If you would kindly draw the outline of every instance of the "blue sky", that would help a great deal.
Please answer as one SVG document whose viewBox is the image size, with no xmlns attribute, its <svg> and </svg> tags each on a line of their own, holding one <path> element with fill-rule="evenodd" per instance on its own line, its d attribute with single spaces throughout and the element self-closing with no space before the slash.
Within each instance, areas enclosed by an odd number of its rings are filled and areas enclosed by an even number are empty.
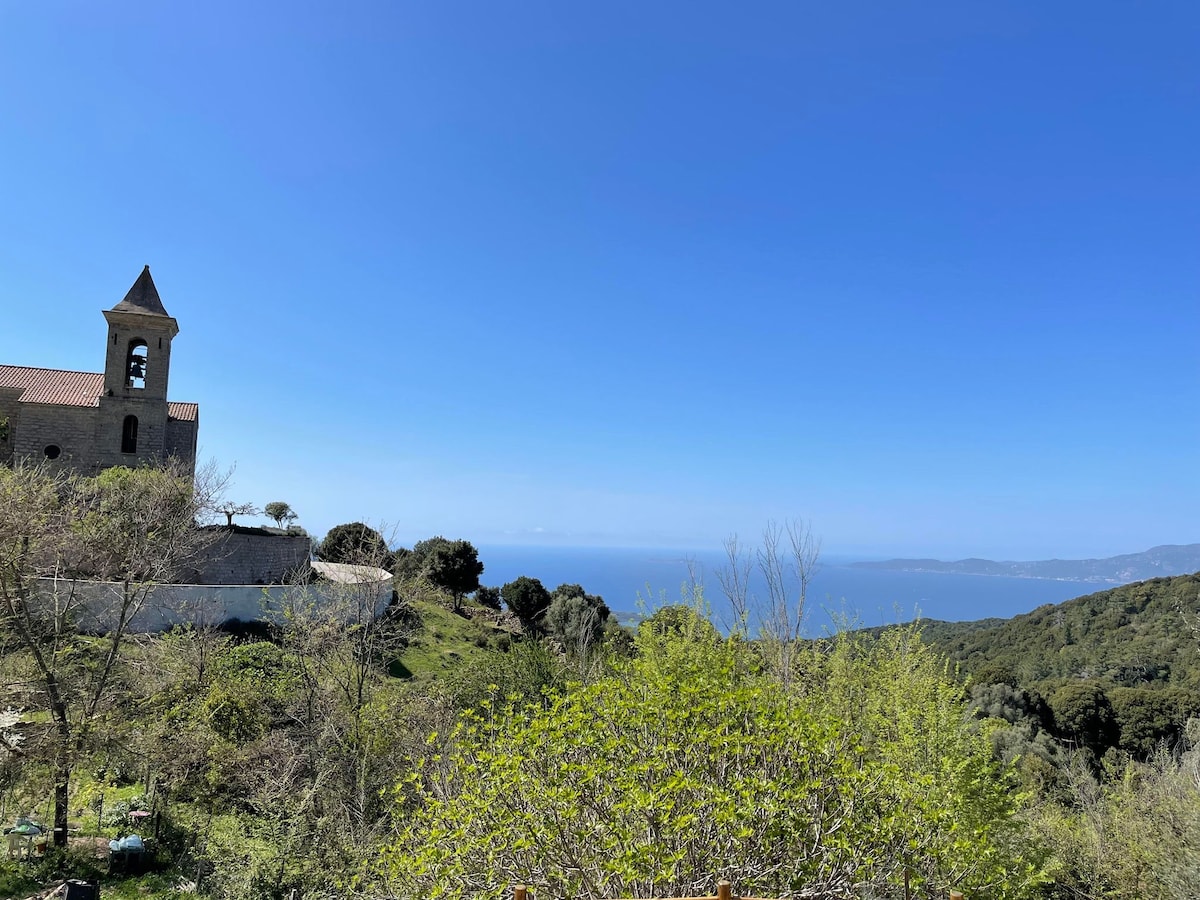
<svg viewBox="0 0 1200 900">
<path fill-rule="evenodd" d="M 1197 540 L 1200 290 L 1200 9 L 1193 4 L 878 3 L 220 2 L 0 3 L 0 242 L 1 362 L 89 370 L 102 368 L 103 310 L 117 303 L 146 263 L 181 331 L 174 345 L 171 398 L 201 403 L 201 455 L 235 467 L 233 499 L 290 502 L 314 534 L 351 519 L 387 525 L 402 544 L 437 533 L 478 542 L 711 548 L 732 531 L 753 536 L 768 519 L 809 518 L 830 554 L 1038 557 L 1099 556 Z"/>
</svg>

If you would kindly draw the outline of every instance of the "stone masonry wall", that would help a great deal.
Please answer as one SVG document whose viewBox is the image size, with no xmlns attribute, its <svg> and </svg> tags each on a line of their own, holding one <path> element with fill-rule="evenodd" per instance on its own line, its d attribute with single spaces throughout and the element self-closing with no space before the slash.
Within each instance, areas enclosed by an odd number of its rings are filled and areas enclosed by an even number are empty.
<svg viewBox="0 0 1200 900">
<path fill-rule="evenodd" d="M 203 559 L 192 565 L 193 571 L 182 573 L 184 579 L 207 585 L 260 585 L 281 584 L 290 581 L 296 572 L 307 568 L 311 552 L 311 541 L 307 535 L 293 535 L 254 533 L 242 533 L 221 529 L 217 540 L 204 550 Z"/>
<path fill-rule="evenodd" d="M 175 457 L 192 469 L 195 467 L 197 446 L 197 422 L 168 419 L 166 429 L 166 440 L 163 453 L 168 457 Z"/>
<path fill-rule="evenodd" d="M 109 406 L 101 409 L 62 405 L 9 403 L 6 396 L 0 394 L 0 418 L 9 418 L 9 442 L 0 441 L 0 464 L 20 457 L 36 463 L 45 459 L 45 448 L 50 445 L 59 446 L 61 454 L 55 465 L 92 475 L 104 468 L 123 465 L 132 466 L 161 463 L 167 456 L 174 455 L 190 466 L 195 465 L 196 422 L 167 421 L 165 403 L 142 405 Z M 124 415 L 138 415 L 137 454 L 128 454 L 120 452 Z"/>
<path fill-rule="evenodd" d="M 89 472 L 94 470 L 96 455 L 94 443 L 96 410 L 92 408 L 41 404 L 25 404 L 21 407 L 19 420 L 14 431 L 13 454 L 36 462 L 43 460 L 45 448 L 50 445 L 58 446 L 62 450 L 57 464 Z"/>
<path fill-rule="evenodd" d="M 144 464 L 156 464 L 162 462 L 166 440 L 167 404 L 165 400 L 154 399 L 101 397 L 96 411 L 94 441 L 98 466 L 104 468 L 123 465 L 133 467 Z M 124 421 L 129 414 L 138 418 L 136 453 L 122 453 L 122 436 Z"/>
</svg>

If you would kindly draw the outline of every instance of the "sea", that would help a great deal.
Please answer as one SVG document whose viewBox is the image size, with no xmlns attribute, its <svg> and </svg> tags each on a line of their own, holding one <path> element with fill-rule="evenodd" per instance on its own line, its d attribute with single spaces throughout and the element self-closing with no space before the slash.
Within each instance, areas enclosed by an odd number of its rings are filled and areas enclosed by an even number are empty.
<svg viewBox="0 0 1200 900">
<path fill-rule="evenodd" d="M 965 621 L 994 617 L 1007 618 L 1116 585 L 1045 579 L 893 571 L 852 567 L 852 558 L 822 557 L 808 591 L 803 629 L 810 638 L 848 628 L 871 627 L 925 619 Z M 523 575 L 539 579 L 551 591 L 560 584 L 581 584 L 587 593 L 600 595 L 622 622 L 631 622 L 661 606 L 687 600 L 693 580 L 700 585 L 714 624 L 727 627 L 732 617 L 716 576 L 725 562 L 722 551 L 628 548 L 587 548 L 481 545 L 478 554 L 485 567 L 481 583 L 498 587 Z M 762 599 L 766 592 L 760 576 L 751 577 L 751 592 Z"/>
</svg>

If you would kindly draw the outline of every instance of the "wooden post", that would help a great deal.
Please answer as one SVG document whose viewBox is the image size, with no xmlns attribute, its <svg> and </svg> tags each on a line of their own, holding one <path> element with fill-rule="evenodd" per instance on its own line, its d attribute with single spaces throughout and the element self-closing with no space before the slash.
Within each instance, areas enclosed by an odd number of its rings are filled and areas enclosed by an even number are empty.
<svg viewBox="0 0 1200 900">
<path fill-rule="evenodd" d="M 722 879 L 718 881 L 717 888 L 717 896 L 718 900 L 732 900 L 732 895 L 731 884 L 728 880 Z"/>
<path fill-rule="evenodd" d="M 906 867 L 904 871 L 904 900 L 911 900 L 911 870 Z"/>
<path fill-rule="evenodd" d="M 951 890 L 949 893 L 950 900 L 964 900 L 964 896 L 962 892 Z"/>
<path fill-rule="evenodd" d="M 527 887 L 524 885 L 516 885 L 514 888 L 514 900 L 527 900 Z"/>
</svg>

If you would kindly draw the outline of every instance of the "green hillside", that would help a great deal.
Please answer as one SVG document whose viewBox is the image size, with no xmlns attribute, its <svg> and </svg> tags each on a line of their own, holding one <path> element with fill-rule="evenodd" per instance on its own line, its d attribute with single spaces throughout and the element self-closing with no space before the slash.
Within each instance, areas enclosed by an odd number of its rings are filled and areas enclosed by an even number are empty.
<svg viewBox="0 0 1200 900">
<path fill-rule="evenodd" d="M 925 639 L 959 664 L 967 675 L 1008 670 L 1021 685 L 1048 689 L 1073 680 L 1094 680 L 1113 687 L 1200 689 L 1200 573 L 1135 583 L 1076 598 L 1057 605 L 1046 605 L 1008 620 L 989 619 L 978 622 L 926 622 L 923 629 Z"/>
</svg>

